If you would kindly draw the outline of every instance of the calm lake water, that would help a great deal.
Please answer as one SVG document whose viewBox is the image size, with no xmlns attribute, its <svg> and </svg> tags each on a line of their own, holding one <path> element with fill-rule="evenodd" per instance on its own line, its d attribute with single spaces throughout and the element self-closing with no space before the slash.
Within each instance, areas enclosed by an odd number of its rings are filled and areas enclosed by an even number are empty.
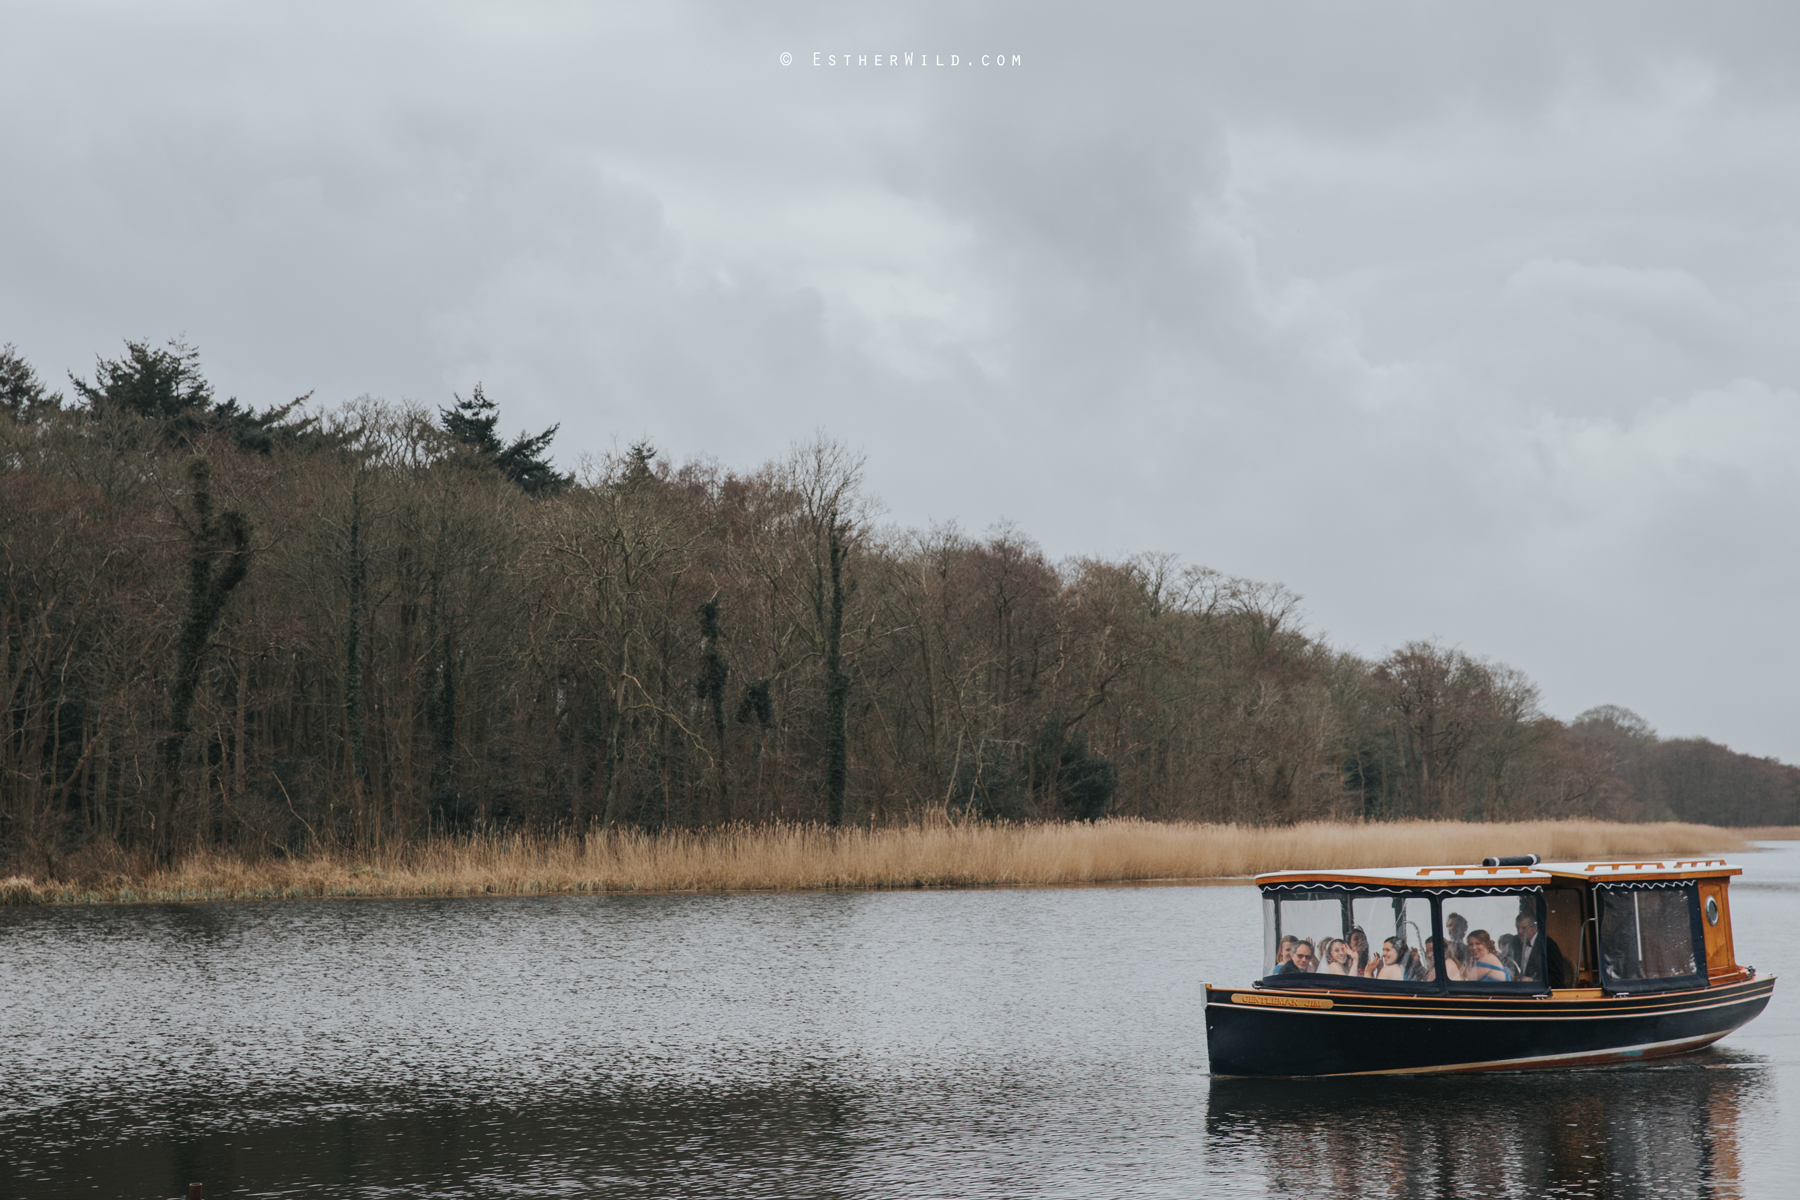
<svg viewBox="0 0 1800 1200">
<path fill-rule="evenodd" d="M 208 1197 L 709 1196 L 980 1197 L 1040 1196 L 1773 1197 L 1800 1194 L 1800 842 L 1741 856 L 1748 873 L 1731 891 L 1741 960 L 1786 976 L 1766 1014 L 1713 1050 L 1659 1066 L 1500 1076 L 1325 1082 L 1211 1080 L 1207 1070 L 1200 982 L 1248 981 L 1258 964 L 1260 912 L 1254 889 L 1237 886 L 762 896 L 306 902 L 0 911 L 0 1197 L 175 1197 L 202 1180 Z"/>
</svg>

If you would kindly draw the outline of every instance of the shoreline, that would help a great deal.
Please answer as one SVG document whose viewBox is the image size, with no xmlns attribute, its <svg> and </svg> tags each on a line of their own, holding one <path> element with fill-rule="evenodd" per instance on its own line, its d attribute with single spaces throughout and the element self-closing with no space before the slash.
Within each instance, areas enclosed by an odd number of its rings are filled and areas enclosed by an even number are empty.
<svg viewBox="0 0 1800 1200">
<path fill-rule="evenodd" d="M 1250 886 L 1252 875 L 1137 879 L 1107 879 L 1049 882 L 971 882 L 794 888 L 778 887 L 671 888 L 650 890 L 580 889 L 553 890 L 524 887 L 508 890 L 385 891 L 352 889 L 307 891 L 303 886 L 277 893 L 206 894 L 195 892 L 138 892 L 120 889 L 126 895 L 66 892 L 51 899 L 22 903 L 0 903 L 0 909 L 110 907 L 169 904 L 246 904 L 308 900 L 359 901 L 482 900 L 526 900 L 582 897 L 623 899 L 636 897 L 790 895 L 849 893 L 1060 890 Z M 12 881 L 0 879 L 0 888 Z"/>
<path fill-rule="evenodd" d="M 1676 823 L 1628 824 L 1595 821 L 1315 823 L 1284 827 L 1249 827 L 1116 819 L 1093 824 L 920 826 L 875 829 L 782 825 L 692 831 L 442 837 L 418 844 L 360 850 L 324 847 L 297 856 L 250 858 L 210 851 L 196 852 L 165 868 L 94 867 L 72 878 L 0 877 L 0 908 L 312 899 L 376 899 L 578 895 L 768 894 L 826 891 L 962 890 L 1063 887 L 1240 885 L 1261 871 L 1476 862 L 1490 854 L 1537 853 L 1547 860 L 1753 852 L 1752 841 L 1800 838 L 1800 827 L 1729 828 Z"/>
</svg>

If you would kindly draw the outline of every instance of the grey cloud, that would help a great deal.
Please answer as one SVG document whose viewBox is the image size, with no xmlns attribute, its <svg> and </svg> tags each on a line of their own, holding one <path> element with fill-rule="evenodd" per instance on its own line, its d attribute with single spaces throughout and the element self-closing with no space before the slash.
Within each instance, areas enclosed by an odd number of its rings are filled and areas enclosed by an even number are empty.
<svg viewBox="0 0 1800 1200">
<path fill-rule="evenodd" d="M 820 427 L 869 451 L 871 479 L 898 521 L 1015 519 L 1057 553 L 1167 550 L 1302 591 L 1316 626 L 1364 652 L 1433 632 L 1526 669 L 1564 715 L 1605 700 L 1636 707 L 1667 733 L 1704 732 L 1757 752 L 1800 758 L 1782 703 L 1800 653 L 1785 612 L 1795 586 L 1796 412 L 1800 169 L 1792 165 L 1800 16 L 1783 5 L 1316 3 L 1259 5 L 824 5 L 10 6 L 0 49 L 0 325 L 48 373 L 84 367 L 123 336 L 189 334 L 225 390 L 262 404 L 315 388 L 326 401 L 372 392 L 439 403 L 481 378 L 517 428 L 563 422 L 563 457 L 646 434 L 670 451 L 750 464 Z M 1024 54 L 1020 69 L 811 68 L 810 51 Z"/>
</svg>

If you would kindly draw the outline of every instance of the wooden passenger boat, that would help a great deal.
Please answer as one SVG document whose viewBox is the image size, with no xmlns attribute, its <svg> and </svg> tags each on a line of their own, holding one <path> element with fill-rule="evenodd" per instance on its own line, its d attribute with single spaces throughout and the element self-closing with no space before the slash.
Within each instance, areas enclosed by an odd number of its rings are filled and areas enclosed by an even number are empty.
<svg viewBox="0 0 1800 1200">
<path fill-rule="evenodd" d="M 1529 855 L 1485 860 L 1483 865 L 1274 873 L 1257 876 L 1264 909 L 1264 975 L 1247 988 L 1206 987 L 1206 1030 L 1214 1076 L 1316 1076 L 1506 1070 L 1594 1065 L 1684 1053 L 1710 1045 L 1758 1015 L 1771 997 L 1775 979 L 1735 961 L 1727 885 L 1742 870 L 1718 858 L 1547 864 Z"/>
</svg>

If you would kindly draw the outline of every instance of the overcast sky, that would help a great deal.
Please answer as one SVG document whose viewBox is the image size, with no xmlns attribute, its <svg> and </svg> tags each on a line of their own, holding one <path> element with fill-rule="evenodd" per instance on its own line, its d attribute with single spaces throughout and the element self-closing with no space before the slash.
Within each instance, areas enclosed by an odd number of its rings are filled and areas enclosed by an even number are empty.
<svg viewBox="0 0 1800 1200">
<path fill-rule="evenodd" d="M 1800 10 L 1790 3 L 1313 2 L 750 4 L 0 3 L 0 337 L 56 379 L 135 338 L 188 337 L 220 390 L 260 406 L 310 391 L 331 404 L 365 393 L 442 405 L 481 379 L 511 431 L 561 422 L 560 460 L 647 437 L 666 453 L 748 468 L 820 430 L 867 453 L 869 484 L 898 524 L 1015 522 L 1054 556 L 1162 551 L 1300 592 L 1311 631 L 1368 656 L 1428 635 L 1526 671 L 1556 716 L 1611 702 L 1637 710 L 1666 736 L 1700 735 L 1799 762 L 1800 569 Z"/>
</svg>

